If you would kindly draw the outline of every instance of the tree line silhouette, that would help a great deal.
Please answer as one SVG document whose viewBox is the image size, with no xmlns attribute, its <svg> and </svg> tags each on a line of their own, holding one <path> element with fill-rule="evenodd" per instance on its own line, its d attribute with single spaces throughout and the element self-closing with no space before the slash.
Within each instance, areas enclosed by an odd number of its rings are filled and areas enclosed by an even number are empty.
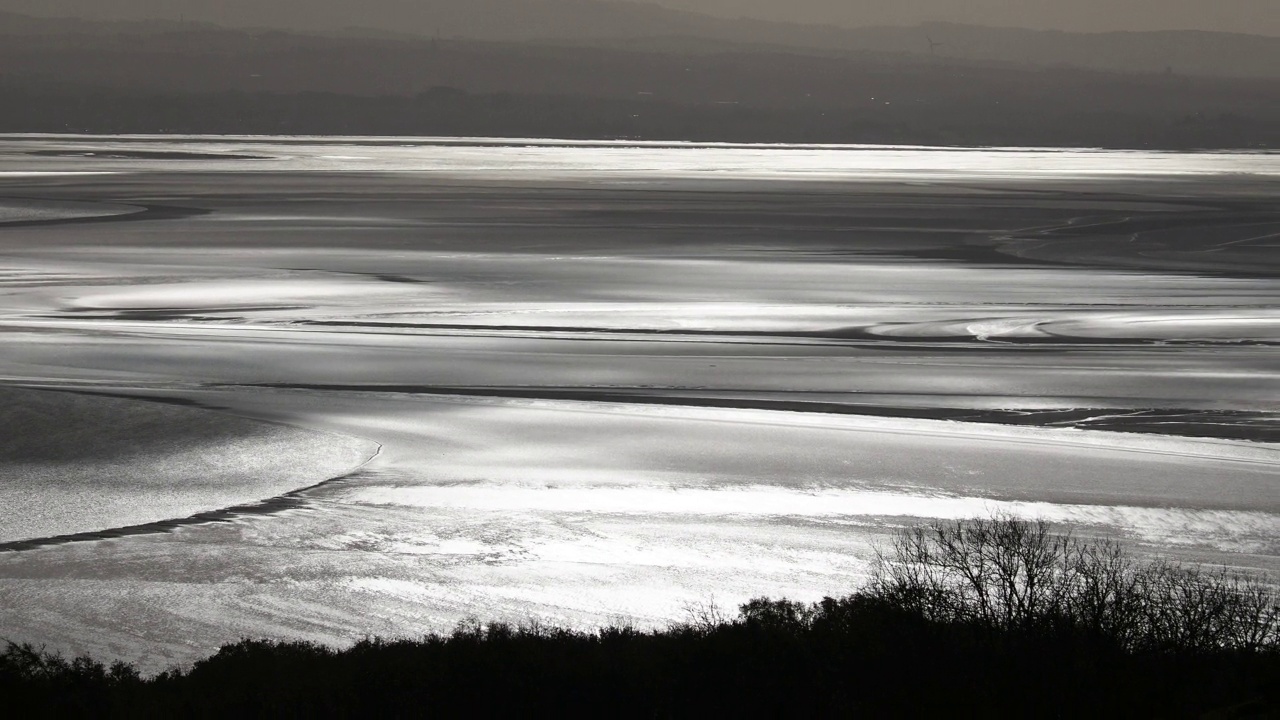
<svg viewBox="0 0 1280 720">
<path fill-rule="evenodd" d="M 869 584 L 850 595 L 810 604 L 766 598 L 749 601 L 730 617 L 711 603 L 691 608 L 688 621 L 653 632 L 619 625 L 587 633 L 539 624 L 462 622 L 452 633 L 413 640 L 366 639 L 343 651 L 307 643 L 244 640 L 192 666 L 147 679 L 125 663 L 106 665 L 85 657 L 69 660 L 28 645 L 10 645 L 0 656 L 0 696 L 9 709 L 32 715 L 83 716 L 549 716 L 582 713 L 627 717 L 741 716 L 746 717 L 908 716 L 1131 717 L 1275 717 L 1280 710 L 1280 599 L 1266 577 L 1132 558 L 1116 543 L 1055 533 L 1044 523 L 999 517 L 927 524 L 902 531 L 878 557 Z"/>
</svg>

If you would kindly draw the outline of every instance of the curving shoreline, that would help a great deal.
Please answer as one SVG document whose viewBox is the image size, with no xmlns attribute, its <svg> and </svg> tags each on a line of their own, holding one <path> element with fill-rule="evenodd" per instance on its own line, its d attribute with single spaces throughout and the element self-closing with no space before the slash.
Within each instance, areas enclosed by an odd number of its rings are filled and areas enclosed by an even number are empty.
<svg viewBox="0 0 1280 720">
<path fill-rule="evenodd" d="M 349 472 L 285 494 L 259 501 L 195 514 L 191 516 L 103 530 L 0 543 L 0 553 L 18 552 L 73 543 L 106 540 L 133 536 L 169 533 L 183 528 L 218 523 L 232 522 L 240 518 L 267 516 L 304 507 L 307 494 L 324 487 L 351 480 L 360 475 L 364 467 L 377 458 L 383 448 L 379 444 L 377 450 L 361 465 Z"/>
<path fill-rule="evenodd" d="M 181 403 L 146 403 L 139 400 L 28 387 L 0 386 L 0 422 L 10 430 L 0 440 L 0 501 L 0 551 L 71 541 L 131 535 L 281 509 L 309 489 L 358 472 L 380 453 L 381 445 L 362 438 L 339 439 L 337 435 L 284 423 L 258 420 Z"/>
<path fill-rule="evenodd" d="M 945 420 L 971 423 L 1049 428 L 1074 428 L 1147 435 L 1280 443 L 1280 427 L 1273 413 L 1262 411 L 1214 411 L 1172 408 L 977 408 L 933 406 L 913 407 L 803 399 L 804 392 L 780 393 L 789 397 L 774 398 L 733 396 L 731 391 L 721 391 L 720 397 L 694 391 L 666 394 L 653 388 L 526 387 L 455 387 L 416 385 L 334 385 L 279 383 L 241 386 L 289 390 L 308 390 L 326 392 L 390 393 L 421 396 L 548 400 L 706 408 L 761 410 L 927 420 Z"/>
<path fill-rule="evenodd" d="M 83 210 L 84 214 L 60 215 L 52 211 L 46 213 L 53 216 L 8 220 L 0 213 L 0 229 L 41 226 L 69 225 L 88 223 L 176 219 L 199 216 L 211 212 L 205 209 L 156 205 L 118 206 L 112 211 L 106 211 L 113 206 L 108 203 L 31 200 L 24 198 L 0 198 L 0 211 L 6 204 L 17 205 L 13 201 L 29 203 L 33 206 L 55 202 L 59 204 L 84 206 Z M 38 215 L 41 211 L 37 208 L 32 211 Z M 95 207 L 99 212 L 91 212 Z"/>
</svg>

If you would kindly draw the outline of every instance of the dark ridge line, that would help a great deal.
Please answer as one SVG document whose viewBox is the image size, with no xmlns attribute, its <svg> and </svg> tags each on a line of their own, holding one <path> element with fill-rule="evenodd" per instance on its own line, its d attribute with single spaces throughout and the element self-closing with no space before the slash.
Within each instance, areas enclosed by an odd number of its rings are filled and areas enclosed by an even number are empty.
<svg viewBox="0 0 1280 720">
<path fill-rule="evenodd" d="M 767 150 L 828 150 L 848 152 L 859 152 L 895 149 L 924 152 L 990 152 L 1007 153 L 1024 149 L 1016 146 L 982 145 L 941 145 L 838 143 L 802 142 L 795 143 L 698 140 L 645 140 L 626 137 L 608 138 L 585 138 L 482 136 L 346 135 L 335 133 L 301 135 L 176 133 L 170 138 L 148 133 L 128 134 L 117 136 L 111 133 L 77 132 L 26 132 L 0 133 L 12 140 L 38 140 L 51 138 L 71 143 L 110 142 L 124 144 L 144 144 L 160 142 L 188 142 L 194 139 L 207 144 L 242 144 L 267 143 L 281 145 L 348 145 L 358 147 L 493 147 L 516 148 L 541 147 L 587 147 L 697 149 L 737 148 Z M 1095 148 L 1077 148 L 1066 146 L 1046 146 L 1046 150 L 1091 150 Z M 1269 149 L 1245 149 L 1253 152 L 1270 153 Z M 1242 150 L 1228 147 L 1225 151 Z"/>
<path fill-rule="evenodd" d="M 220 307 L 201 308 L 199 312 L 207 314 L 193 314 L 192 311 L 171 308 L 104 310 L 96 308 L 73 308 L 62 311 L 62 314 L 52 314 L 40 316 L 49 319 L 60 319 L 69 314 L 79 319 L 96 320 L 128 320 L 151 321 L 183 320 L 216 322 L 229 319 L 206 313 L 265 312 L 301 310 L 309 309 L 309 306 L 269 305 L 260 306 Z"/>
<path fill-rule="evenodd" d="M 7 228 L 47 226 L 115 222 L 182 219 L 213 214 L 210 209 L 169 206 L 154 206 L 142 205 L 140 210 L 135 212 L 111 215 L 71 218 L 57 218 L 37 220 L 28 220 L 9 222 L 0 222 L 0 232 Z M 7 198 L 18 200 L 29 200 L 32 198 Z"/>
<path fill-rule="evenodd" d="M 67 149 L 63 150 L 38 150 L 25 152 L 28 156 L 49 157 L 77 157 L 95 159 L 187 160 L 267 160 L 278 159 L 274 156 L 259 155 L 229 154 L 169 151 L 125 150 L 110 150 L 98 149 L 78 150 Z"/>
<path fill-rule="evenodd" d="M 818 340 L 840 340 L 874 344 L 884 350 L 889 345 L 916 345 L 959 344 L 981 347 L 1052 347 L 1047 349 L 1058 349 L 1062 347 L 1135 346 L 1168 347 L 1276 346 L 1280 343 L 1267 340 L 1163 340 L 1140 338 L 1094 338 L 1059 335 L 1042 338 L 1020 338 L 982 339 L 975 337 L 937 336 L 907 336 L 877 335 L 858 328 L 826 330 L 781 332 L 754 330 L 731 331 L 711 330 L 652 328 L 604 328 L 573 326 L 532 326 L 431 323 L 403 323 L 371 321 L 313 320 L 296 320 L 288 324 L 302 326 L 507 332 L 550 333 L 574 333 L 608 335 L 635 335 L 809 339 Z"/>
<path fill-rule="evenodd" d="M 280 420 L 260 418 L 238 413 L 233 407 L 215 405 L 184 397 L 162 396 L 126 392 L 117 390 L 101 390 L 88 387 L 56 387 L 15 383 L 0 383 L 0 387 L 10 387 L 37 392 L 54 392 L 95 397 L 115 398 L 157 403 L 224 413 L 249 421 L 270 425 L 295 429 L 310 430 Z M 362 466 L 381 453 L 381 444 L 378 449 Z M 310 431 L 325 434 L 336 434 L 325 431 Z"/>
<path fill-rule="evenodd" d="M 1131 202 L 1154 202 L 1176 206 L 1181 210 L 1139 219 L 1114 213 L 1100 216 L 1100 221 L 1082 227 L 1071 222 L 1021 230 L 989 237 L 987 242 L 934 248 L 904 249 L 871 253 L 881 256 L 944 261 L 968 264 L 1054 269 L 1063 268 L 1101 270 L 1127 273 L 1158 274 L 1229 279 L 1270 279 L 1280 277 L 1280 269 L 1221 268 L 1217 269 L 1156 266 L 1136 264 L 1132 266 L 1108 264 L 1103 260 L 1034 257 L 1018 254 L 1017 244 L 1028 240 L 1091 237 L 1085 230 L 1108 229 L 1123 235 L 1136 226 L 1140 232 L 1188 227 L 1213 227 L 1218 220 L 1238 220 L 1241 213 L 1250 213 L 1268 222 L 1280 221 L 1280 216 L 1270 204 L 1253 199 L 1148 197 L 1131 193 L 1121 193 L 1114 196 L 1096 192 L 1025 188 L 996 188 L 979 185 L 955 185 L 954 187 L 986 192 L 995 190 L 1021 196 L 1048 196 L 1062 200 L 1116 199 Z M 946 199 L 964 198 L 963 195 L 939 194 Z"/>
<path fill-rule="evenodd" d="M 384 282 L 406 284 L 432 284 L 428 281 L 402 275 L 386 274 L 370 274 L 362 274 Z"/>
<path fill-rule="evenodd" d="M 313 268 L 293 268 L 280 268 L 292 272 L 322 273 L 327 274 L 347 275 L 366 278 L 372 278 L 384 282 L 410 284 L 433 284 L 433 281 L 402 275 L 371 272 L 360 272 Z"/>
<path fill-rule="evenodd" d="M 57 392 L 96 397 L 103 397 L 134 400 L 155 403 L 234 414 L 234 409 L 229 407 L 209 404 L 183 397 L 157 396 L 116 391 L 98 390 L 88 388 L 27 386 L 17 385 L 21 389 L 44 392 Z M 265 424 L 291 427 L 296 427 L 280 421 L 242 416 L 236 416 Z"/>
<path fill-rule="evenodd" d="M 1127 272 L 1140 272 L 1229 279 L 1271 279 L 1280 277 L 1280 269 L 1260 268 L 1246 269 L 1239 267 L 1217 269 L 1142 265 L 1138 256 L 1134 266 L 1108 264 L 1103 260 L 1047 258 L 1021 254 L 1019 244 L 1028 241 L 1042 239 L 1054 240 L 1117 236 L 1137 236 L 1144 233 L 1187 228 L 1218 227 L 1222 221 L 1240 220 L 1240 208 L 1219 208 L 1211 210 L 1151 214 L 1141 217 L 1117 215 L 1108 216 L 1098 222 L 1081 225 L 1070 223 L 1048 226 L 1010 235 L 992 238 L 997 244 L 987 247 L 990 251 L 987 255 L 1002 255 L 1008 258 L 1030 264 L 1039 263 L 1054 266 L 1071 266 Z M 1280 222 L 1280 216 L 1271 207 L 1254 207 L 1255 219 L 1267 223 Z"/>
<path fill-rule="evenodd" d="M 885 250 L 874 254 L 884 257 L 900 257 L 917 260 L 932 260 L 962 264 L 1054 270 L 1089 270 L 1142 275 L 1163 275 L 1240 280 L 1266 280 L 1280 278 L 1280 270 L 1261 269 L 1253 271 L 1235 268 L 1209 269 L 1135 263 L 1131 265 L 1109 263 L 1104 260 L 1049 258 L 1018 254 L 1020 242 L 1039 239 L 1033 235 L 1012 237 L 1009 241 L 994 246 L 976 245 L 954 246 L 935 248 Z"/>
<path fill-rule="evenodd" d="M 985 410 L 962 408 L 915 408 L 794 400 L 662 396 L 603 390 L 515 388 L 484 388 L 396 385 L 332 385 L 289 383 L 265 383 L 261 384 L 229 384 L 214 387 L 349 392 L 378 392 L 399 394 L 593 402 L 682 407 L 757 410 L 950 421 L 1028 427 L 1089 429 L 1134 434 L 1251 441 L 1267 443 L 1280 441 L 1280 429 L 1254 426 L 1226 425 L 1204 421 L 1172 427 L 1157 426 L 1160 419 L 1171 413 L 1190 414 L 1212 412 L 1145 409 L 1134 411 L 1146 414 L 1131 417 L 1139 422 L 1126 424 L 1119 416 L 1126 411 L 1118 409 L 1080 408 L 1068 410 Z M 1094 422 L 1089 420 L 1101 415 L 1111 416 Z"/>
<path fill-rule="evenodd" d="M 135 536 L 171 533 L 183 528 L 203 525 L 231 523 L 238 519 L 276 515 L 285 511 L 305 508 L 308 502 L 306 495 L 321 488 L 348 481 L 364 473 L 364 468 L 382 452 L 382 445 L 377 443 L 377 449 L 372 455 L 352 471 L 288 493 L 260 501 L 199 513 L 186 517 L 159 521 L 117 528 L 0 543 L 0 553 L 20 552 L 75 543 L 101 541 Z"/>
</svg>

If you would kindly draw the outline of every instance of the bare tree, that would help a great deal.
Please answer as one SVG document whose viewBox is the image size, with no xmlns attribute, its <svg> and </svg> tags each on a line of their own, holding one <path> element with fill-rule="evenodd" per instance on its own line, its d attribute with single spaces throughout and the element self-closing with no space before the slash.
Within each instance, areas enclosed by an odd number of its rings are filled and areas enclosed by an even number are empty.
<svg viewBox="0 0 1280 720">
<path fill-rule="evenodd" d="M 1081 540 L 1056 532 L 1044 521 L 1028 521 L 1009 516 L 953 522 L 938 521 L 902 531 L 877 558 L 869 593 L 893 606 L 938 622 L 961 622 L 997 630 L 1052 630 L 1078 632 L 1132 650 L 1280 649 L 1280 601 L 1274 588 L 1256 577 L 1223 568 L 1212 570 L 1162 561 L 1138 562 L 1128 557 L 1118 543 L 1108 540 Z"/>
</svg>

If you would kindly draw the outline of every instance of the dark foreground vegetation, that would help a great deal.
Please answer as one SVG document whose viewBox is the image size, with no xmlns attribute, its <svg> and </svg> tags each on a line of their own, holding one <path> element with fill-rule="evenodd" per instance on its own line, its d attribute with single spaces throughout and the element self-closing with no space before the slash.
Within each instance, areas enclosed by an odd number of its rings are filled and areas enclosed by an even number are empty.
<svg viewBox="0 0 1280 720">
<path fill-rule="evenodd" d="M 308 644 L 247 641 L 227 646 L 192 668 L 145 679 L 126 665 L 104 666 L 90 659 L 65 660 L 26 646 L 10 646 L 0 658 L 0 699 L 19 715 L 180 716 L 306 715 L 415 716 L 558 716 L 582 714 L 634 717 L 706 716 L 869 717 L 1280 717 L 1280 610 L 1273 587 L 1231 572 L 1133 561 L 1114 544 L 1053 535 L 1045 525 L 1000 518 L 923 527 L 902 533 L 885 555 L 867 587 L 852 595 L 808 605 L 782 600 L 754 599 L 729 619 L 709 605 L 693 613 L 689 622 L 656 632 L 620 627 L 584 633 L 536 625 L 462 623 L 450 636 L 433 635 L 416 641 L 366 640 L 343 652 Z"/>
</svg>

